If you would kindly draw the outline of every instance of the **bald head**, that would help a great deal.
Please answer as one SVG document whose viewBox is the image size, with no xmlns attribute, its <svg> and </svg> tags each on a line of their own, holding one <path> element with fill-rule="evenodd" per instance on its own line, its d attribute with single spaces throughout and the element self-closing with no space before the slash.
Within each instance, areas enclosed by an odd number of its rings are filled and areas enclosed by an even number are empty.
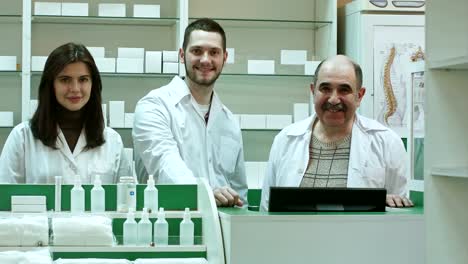
<svg viewBox="0 0 468 264">
<path fill-rule="evenodd" d="M 320 63 L 316 69 L 314 77 L 314 86 L 316 86 L 319 75 L 321 73 L 321 69 L 325 67 L 329 68 L 333 68 L 339 71 L 345 71 L 348 67 L 352 67 L 354 72 L 356 81 L 356 86 L 359 90 L 362 86 L 362 71 L 360 66 L 348 57 L 344 55 L 335 55 L 324 60 Z"/>
</svg>

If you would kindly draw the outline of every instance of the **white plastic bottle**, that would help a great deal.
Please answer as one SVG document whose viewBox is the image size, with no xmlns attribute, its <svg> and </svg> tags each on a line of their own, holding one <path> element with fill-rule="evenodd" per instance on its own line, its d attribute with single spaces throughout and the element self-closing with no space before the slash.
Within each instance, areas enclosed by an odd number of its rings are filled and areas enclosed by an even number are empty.
<svg viewBox="0 0 468 264">
<path fill-rule="evenodd" d="M 158 191 L 155 185 L 154 179 L 152 174 L 150 174 L 147 182 L 147 186 L 144 191 L 144 207 L 148 209 L 148 212 L 156 212 L 158 209 Z"/>
<path fill-rule="evenodd" d="M 168 224 L 165 218 L 164 208 L 160 207 L 157 216 L 157 220 L 154 225 L 154 241 L 156 245 L 168 245 Z"/>
<path fill-rule="evenodd" d="M 151 244 L 152 240 L 152 233 L 153 235 L 152 229 L 153 227 L 151 221 L 150 223 L 148 212 L 146 208 L 143 208 L 141 220 L 138 223 L 138 245 L 144 246 L 148 246 Z"/>
<path fill-rule="evenodd" d="M 117 211 L 122 212 L 128 212 L 129 207 L 130 208 L 136 208 L 136 182 L 134 177 L 132 176 L 121 176 L 117 185 Z"/>
<path fill-rule="evenodd" d="M 94 213 L 103 213 L 105 210 L 105 190 L 103 189 L 101 180 L 99 174 L 96 174 L 95 178 L 94 185 L 91 191 L 91 212 Z"/>
<path fill-rule="evenodd" d="M 83 213 L 85 208 L 85 197 L 84 190 L 81 185 L 81 179 L 79 175 L 75 175 L 75 181 L 74 186 L 71 190 L 71 212 L 74 213 Z"/>
<path fill-rule="evenodd" d="M 189 208 L 185 208 L 183 219 L 180 224 L 180 245 L 193 245 L 194 243 L 194 224 L 191 220 Z"/>
<path fill-rule="evenodd" d="M 137 245 L 137 235 L 138 237 L 137 230 L 137 224 L 134 217 L 134 210 L 133 208 L 129 208 L 129 212 L 127 214 L 127 218 L 123 225 L 123 244 L 126 245 Z"/>
</svg>

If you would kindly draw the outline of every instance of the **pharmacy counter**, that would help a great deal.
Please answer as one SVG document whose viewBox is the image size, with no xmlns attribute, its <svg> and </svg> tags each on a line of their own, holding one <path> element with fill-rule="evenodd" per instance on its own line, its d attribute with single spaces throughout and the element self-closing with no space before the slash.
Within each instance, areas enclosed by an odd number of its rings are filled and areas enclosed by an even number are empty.
<svg viewBox="0 0 468 264">
<path fill-rule="evenodd" d="M 223 235 L 226 260 L 227 264 L 261 263 L 276 264 L 316 263 L 323 264 L 336 263 L 359 264 L 393 264 L 397 263 L 412 264 L 423 264 L 425 252 L 424 212 L 421 207 L 397 209 L 388 208 L 386 213 L 300 213 L 292 214 L 256 212 L 238 208 L 219 208 L 219 214 Z"/>
</svg>

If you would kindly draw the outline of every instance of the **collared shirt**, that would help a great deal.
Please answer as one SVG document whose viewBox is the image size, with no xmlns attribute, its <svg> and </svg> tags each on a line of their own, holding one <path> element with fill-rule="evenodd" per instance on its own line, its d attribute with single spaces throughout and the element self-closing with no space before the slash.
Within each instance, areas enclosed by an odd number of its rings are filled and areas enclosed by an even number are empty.
<svg viewBox="0 0 468 264">
<path fill-rule="evenodd" d="M 70 151 L 65 138 L 60 128 L 57 140 L 57 149 L 46 146 L 39 140 L 34 137 L 27 121 L 16 126 L 9 135 L 2 152 L 0 159 L 0 182 L 15 183 L 55 183 L 55 176 L 62 176 L 64 184 L 73 184 L 76 175 L 80 175 L 81 179 L 83 183 L 92 183 L 96 173 L 100 174 L 101 179 L 103 183 L 117 183 L 119 176 L 132 176 L 131 164 L 125 156 L 123 144 L 120 135 L 112 129 L 107 127 L 104 130 L 104 138 L 106 142 L 102 145 L 93 149 L 85 150 L 86 142 L 86 137 L 83 129 L 73 152 Z"/>
<path fill-rule="evenodd" d="M 395 194 L 407 197 L 408 193 L 407 186 L 408 176 L 406 159 L 407 155 L 400 137 L 390 129 L 373 120 L 357 114 L 352 128 L 351 143 L 351 150 L 349 159 L 347 187 L 356 187 L 387 188 L 387 194 Z M 298 187 L 306 170 L 309 159 L 309 148 L 312 132 L 312 125 L 317 116 L 314 115 L 302 121 L 297 122 L 283 129 L 275 138 L 271 151 L 262 190 L 261 209 L 266 211 L 268 207 L 270 186 L 281 186 Z"/>
<path fill-rule="evenodd" d="M 207 125 L 198 107 L 185 82 L 178 77 L 174 77 L 172 81 L 167 85 L 152 91 L 138 102 L 136 106 L 133 133 L 136 167 L 137 174 L 141 182 L 145 182 L 149 174 L 153 174 L 157 183 L 172 184 L 192 184 L 196 182 L 196 177 L 205 177 L 213 188 L 229 186 L 238 192 L 244 202 L 246 201 L 247 187 L 245 172 L 241 131 L 233 115 L 222 103 L 214 91 Z"/>
</svg>

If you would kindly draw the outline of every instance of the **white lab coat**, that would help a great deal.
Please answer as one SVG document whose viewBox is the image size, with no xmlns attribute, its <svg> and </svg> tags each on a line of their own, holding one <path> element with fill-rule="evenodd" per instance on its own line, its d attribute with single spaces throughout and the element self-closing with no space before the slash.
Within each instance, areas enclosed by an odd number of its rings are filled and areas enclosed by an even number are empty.
<svg viewBox="0 0 468 264">
<path fill-rule="evenodd" d="M 108 184 L 117 182 L 119 176 L 132 176 L 131 164 L 125 156 L 123 144 L 120 135 L 112 129 L 107 127 L 104 130 L 104 138 L 106 142 L 101 146 L 88 150 L 83 149 L 86 145 L 86 139 L 84 130 L 81 132 L 73 154 L 67 144 L 65 138 L 60 128 L 57 140 L 57 149 L 50 148 L 34 137 L 28 121 L 26 121 L 16 126 L 9 135 L 3 149 L 0 159 L 0 182 L 13 183 L 55 183 L 55 176 L 62 176 L 64 184 L 73 184 L 75 175 L 80 175 L 82 183 L 93 183 L 95 173 L 100 173 L 102 182 Z"/>
<path fill-rule="evenodd" d="M 244 202 L 246 202 L 247 189 L 243 153 L 242 136 L 241 131 L 231 112 L 222 103 L 215 92 L 213 96 L 208 122 L 206 126 L 203 116 L 198 112 L 196 103 L 184 81 L 177 76 L 167 85 L 152 91 L 137 103 L 134 120 L 133 136 L 135 152 L 136 170 L 140 181 L 145 182 L 149 173 L 153 175 L 157 183 L 170 184 L 194 184 L 196 177 L 205 177 L 209 182 L 212 188 L 229 186 L 238 192 Z"/>
<path fill-rule="evenodd" d="M 400 137 L 391 130 L 385 127 L 376 121 L 357 115 L 352 130 L 351 146 L 348 170 L 347 187 L 364 187 L 387 188 L 387 194 L 395 194 L 407 197 L 408 193 L 407 188 L 408 175 L 407 171 L 406 152 Z M 275 138 L 271 151 L 262 190 L 261 205 L 261 210 L 266 211 L 268 207 L 270 186 L 298 187 L 301 182 L 307 168 L 309 159 L 309 147 L 312 131 L 312 125 L 316 115 L 293 124 L 282 130 Z"/>
</svg>

